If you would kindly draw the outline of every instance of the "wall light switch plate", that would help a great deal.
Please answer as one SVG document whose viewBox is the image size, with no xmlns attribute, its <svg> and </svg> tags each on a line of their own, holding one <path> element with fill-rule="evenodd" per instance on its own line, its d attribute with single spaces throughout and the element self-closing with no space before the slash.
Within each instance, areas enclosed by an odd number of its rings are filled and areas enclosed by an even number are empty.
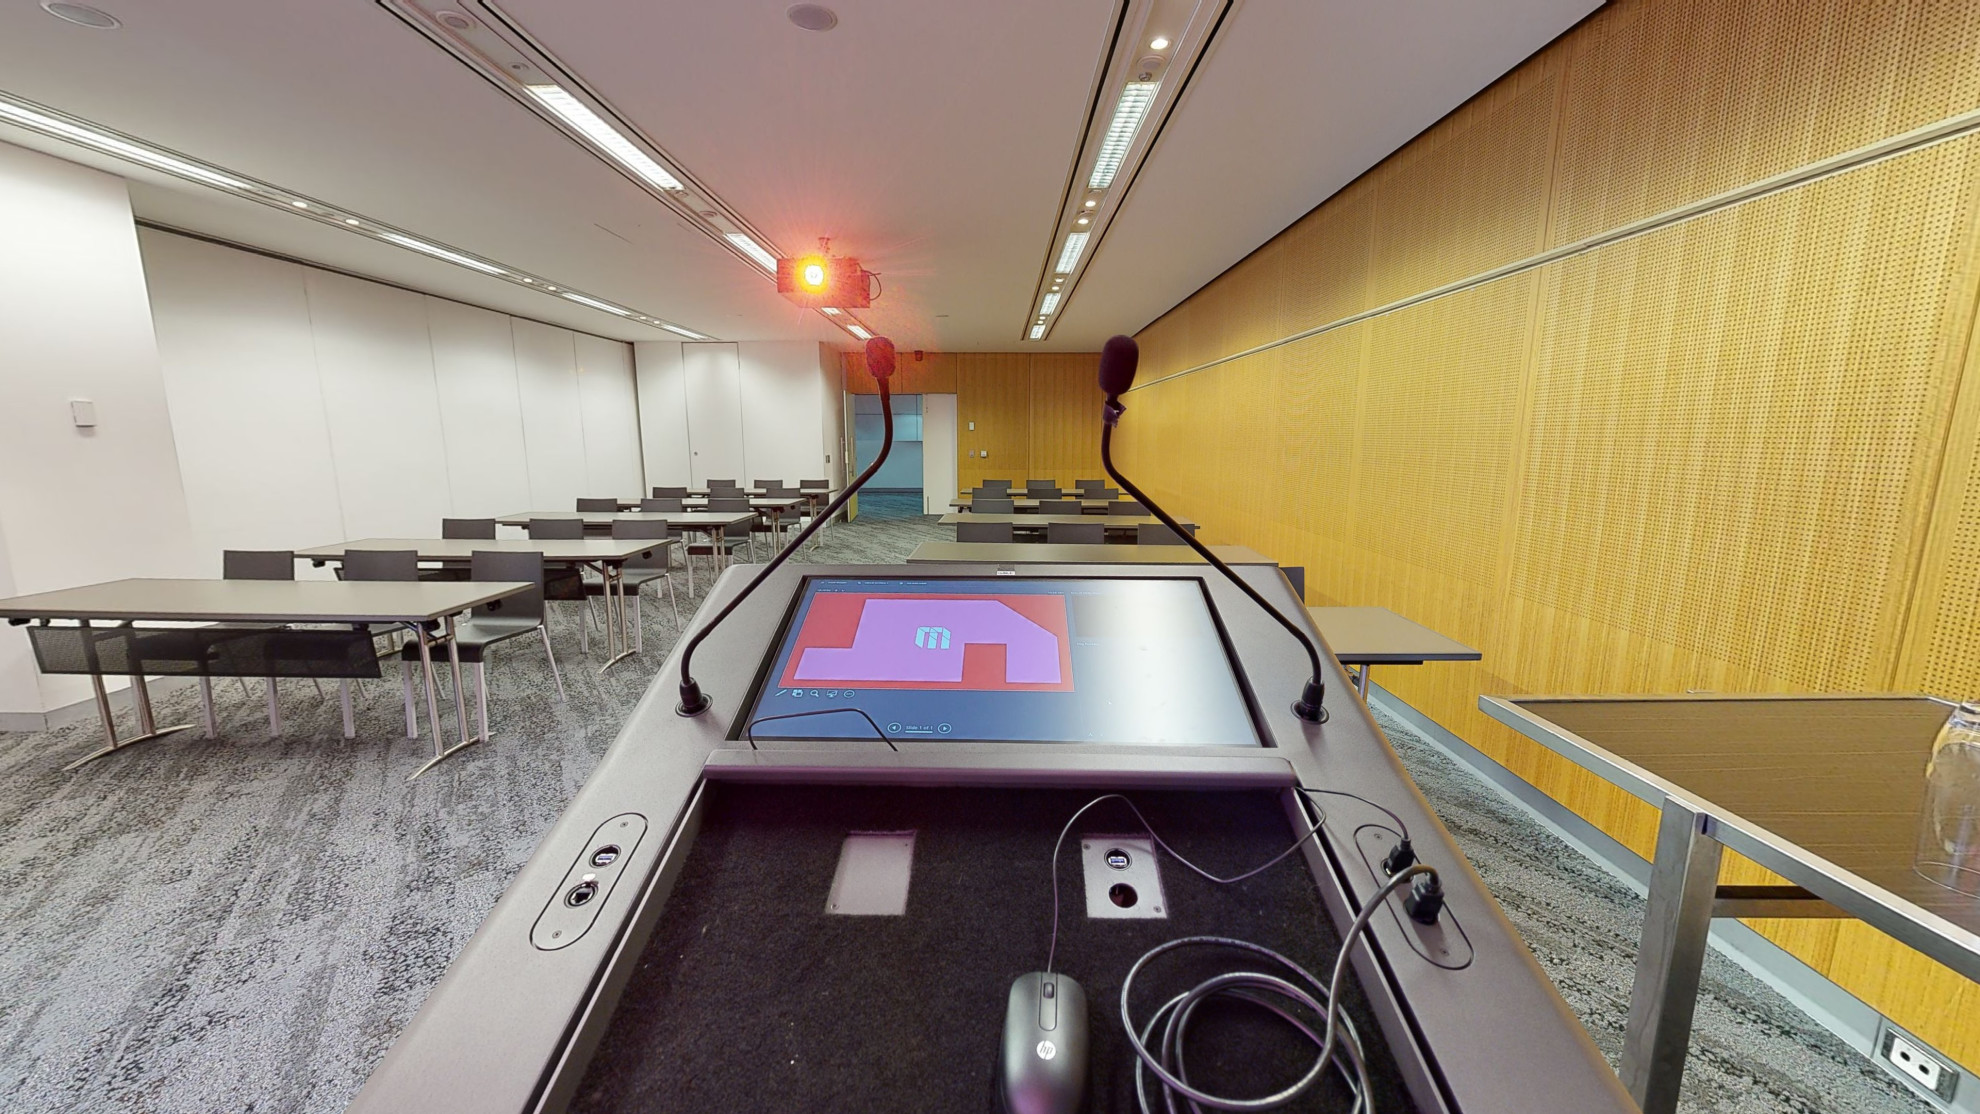
<svg viewBox="0 0 1980 1114">
<path fill-rule="evenodd" d="M 967 422 L 967 427 L 969 431 L 974 431 L 976 427 L 974 421 Z"/>
<path fill-rule="evenodd" d="M 96 408 L 92 399 L 69 399 L 73 425 L 77 428 L 94 428 L 97 424 Z"/>
</svg>

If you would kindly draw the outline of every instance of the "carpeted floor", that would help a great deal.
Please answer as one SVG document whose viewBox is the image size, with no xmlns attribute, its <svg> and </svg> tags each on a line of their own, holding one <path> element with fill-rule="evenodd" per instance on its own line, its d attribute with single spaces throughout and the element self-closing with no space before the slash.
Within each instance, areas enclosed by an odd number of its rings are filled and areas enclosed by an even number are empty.
<svg viewBox="0 0 1980 1114">
<path fill-rule="evenodd" d="M 267 739 L 259 686 L 220 685 L 221 739 L 186 732 L 64 774 L 62 765 L 97 745 L 94 720 L 48 733 L 0 737 L 0 1037 L 0 1108 L 12 1112 L 341 1111 L 613 738 L 677 634 L 670 610 L 649 597 L 644 608 L 646 652 L 602 677 L 579 651 L 574 607 L 554 606 L 552 631 L 571 699 L 559 703 L 540 649 L 520 639 L 492 656 L 491 742 L 457 755 L 415 783 L 404 780 L 430 754 L 430 740 L 405 740 L 397 678 L 366 684 L 355 740 L 341 740 L 335 689 L 322 701 L 306 681 L 282 684 L 286 734 Z M 1558 985 L 1612 1058 L 1619 1042 L 1642 903 L 1436 751 L 1390 723 L 1397 747 Z M 1714 956 L 1691 1057 L 1684 1109 L 1695 1112 L 1924 1110 L 1923 1106 L 1749 975 Z M 833 526 L 806 561 L 891 562 L 949 530 L 882 497 L 864 502 L 861 521 Z M 198 718 L 189 689 L 159 700 L 161 723 Z"/>
</svg>

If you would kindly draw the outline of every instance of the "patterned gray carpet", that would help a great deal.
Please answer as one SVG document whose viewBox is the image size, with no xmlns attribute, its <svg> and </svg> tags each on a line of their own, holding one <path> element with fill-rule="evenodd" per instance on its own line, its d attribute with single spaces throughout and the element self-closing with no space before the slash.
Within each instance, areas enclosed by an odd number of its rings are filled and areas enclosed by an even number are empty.
<svg viewBox="0 0 1980 1114">
<path fill-rule="evenodd" d="M 610 742 L 677 634 L 669 608 L 645 601 L 646 652 L 601 677 L 579 650 L 574 606 L 554 607 L 552 632 L 571 699 L 558 702 L 540 648 L 519 640 L 492 656 L 491 742 L 454 757 L 415 783 L 404 780 L 430 754 L 430 740 L 405 740 L 397 679 L 369 683 L 359 702 L 358 739 L 342 740 L 334 689 L 321 701 L 307 682 L 284 682 L 285 735 L 267 739 L 260 692 L 220 686 L 221 739 L 209 741 L 190 731 L 64 774 L 62 765 L 97 745 L 94 721 L 43 734 L 0 735 L 0 1022 L 0 1108 L 12 1112 L 330 1112 L 342 1109 Z M 1619 1039 L 1641 902 L 1434 751 L 1391 724 L 1406 760 L 1571 1003 L 1612 1056 Z M 1923 1108 L 1758 982 L 1714 957 L 1687 1082 L 1687 1112 L 1912 1110 Z M 883 498 L 867 501 L 860 522 L 832 527 L 810 561 L 891 561 L 949 531 Z M 160 700 L 161 723 L 196 719 L 192 691 Z"/>
</svg>

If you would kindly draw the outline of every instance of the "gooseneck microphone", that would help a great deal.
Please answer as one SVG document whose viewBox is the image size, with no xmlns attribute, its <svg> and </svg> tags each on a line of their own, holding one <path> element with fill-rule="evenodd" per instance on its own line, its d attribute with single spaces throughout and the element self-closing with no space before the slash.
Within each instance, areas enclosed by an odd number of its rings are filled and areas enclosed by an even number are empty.
<svg viewBox="0 0 1980 1114">
<path fill-rule="evenodd" d="M 1101 355 L 1098 380 L 1105 397 L 1100 457 L 1107 475 L 1144 506 L 1298 640 L 1308 654 L 1311 670 L 1300 699 L 1291 706 L 1294 714 L 1306 722 L 1325 723 L 1323 669 L 1319 649 L 1306 632 L 1282 614 L 1164 510 L 1118 471 L 1111 458 L 1111 436 L 1125 408 L 1119 397 L 1132 386 L 1138 363 L 1138 345 L 1132 338 L 1119 334 L 1107 340 Z"/>
<path fill-rule="evenodd" d="M 890 402 L 889 380 L 895 369 L 896 353 L 894 344 L 887 337 L 873 337 L 865 343 L 866 368 L 877 384 L 884 424 L 883 444 L 877 457 L 850 485 L 769 561 L 753 580 L 688 641 L 681 657 L 678 715 L 698 716 L 713 704 L 692 676 L 691 663 L 696 648 L 718 626 L 814 533 L 846 504 L 882 466 L 890 453 L 894 437 L 894 427 Z"/>
</svg>

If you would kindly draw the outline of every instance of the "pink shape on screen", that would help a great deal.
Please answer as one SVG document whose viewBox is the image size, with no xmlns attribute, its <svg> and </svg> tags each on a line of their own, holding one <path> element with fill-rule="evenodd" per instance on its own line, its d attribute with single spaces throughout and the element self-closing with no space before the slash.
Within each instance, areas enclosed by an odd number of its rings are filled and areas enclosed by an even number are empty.
<svg viewBox="0 0 1980 1114">
<path fill-rule="evenodd" d="M 1059 638 L 998 600 L 873 598 L 865 601 L 850 647 L 809 647 L 802 651 L 794 676 L 801 682 L 961 682 L 966 644 L 1004 644 L 1006 684 L 1058 684 L 1061 680 Z"/>
</svg>

